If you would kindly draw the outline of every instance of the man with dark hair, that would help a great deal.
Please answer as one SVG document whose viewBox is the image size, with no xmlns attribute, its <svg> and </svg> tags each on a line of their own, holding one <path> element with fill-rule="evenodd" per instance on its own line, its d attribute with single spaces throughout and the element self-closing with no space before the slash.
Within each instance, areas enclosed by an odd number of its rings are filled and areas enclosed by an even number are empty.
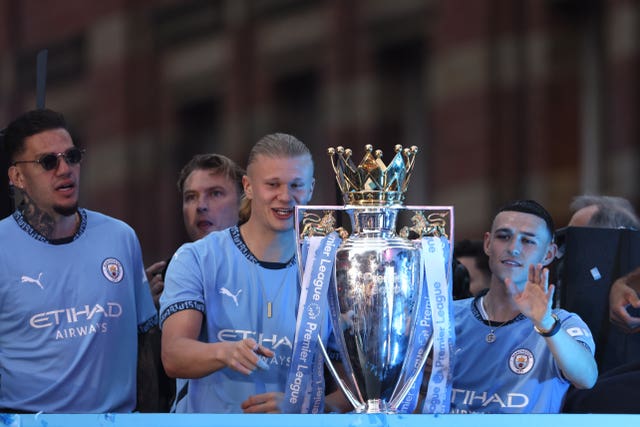
<svg viewBox="0 0 640 427">
<path fill-rule="evenodd" d="M 455 244 L 454 249 L 454 258 L 458 260 L 467 270 L 469 277 L 469 291 L 472 296 L 476 296 L 489 287 L 491 272 L 489 268 L 488 258 L 484 251 L 483 241 L 477 240 L 471 240 L 465 239 Z"/>
<path fill-rule="evenodd" d="M 558 413 L 564 395 L 571 384 L 580 388 L 592 387 L 597 377 L 597 367 L 593 356 L 594 343 L 587 326 L 576 314 L 552 308 L 554 286 L 548 284 L 548 271 L 545 267 L 554 259 L 556 248 L 554 241 L 554 226 L 550 214 L 535 201 L 523 200 L 511 203 L 500 209 L 494 219 L 490 232 L 485 233 L 484 244 L 492 274 L 489 291 L 484 295 L 453 302 L 456 327 L 456 359 L 453 377 L 452 412 L 537 413 Z"/>
<path fill-rule="evenodd" d="M 21 198 L 14 213 L 0 222 L 0 325 L 0 412 L 131 412 L 136 404 L 136 377 L 138 334 L 145 332 L 158 323 L 144 272 L 139 242 L 133 230 L 123 222 L 96 212 L 78 207 L 80 165 L 84 152 L 74 144 L 62 115 L 50 110 L 35 110 L 24 114 L 11 123 L 5 131 L 4 144 L 10 163 L 8 171 L 9 181 Z"/>
</svg>

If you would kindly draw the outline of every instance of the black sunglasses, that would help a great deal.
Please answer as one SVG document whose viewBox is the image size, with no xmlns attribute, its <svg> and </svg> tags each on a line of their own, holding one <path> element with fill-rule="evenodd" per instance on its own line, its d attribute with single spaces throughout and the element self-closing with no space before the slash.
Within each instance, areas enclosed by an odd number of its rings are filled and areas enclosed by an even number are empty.
<svg viewBox="0 0 640 427">
<path fill-rule="evenodd" d="M 75 165 L 81 162 L 85 152 L 84 150 L 74 147 L 60 153 L 48 153 L 41 155 L 37 160 L 29 160 L 15 161 L 10 165 L 13 166 L 22 163 L 38 163 L 44 170 L 48 171 L 58 168 L 60 157 L 64 158 L 68 165 Z"/>
</svg>

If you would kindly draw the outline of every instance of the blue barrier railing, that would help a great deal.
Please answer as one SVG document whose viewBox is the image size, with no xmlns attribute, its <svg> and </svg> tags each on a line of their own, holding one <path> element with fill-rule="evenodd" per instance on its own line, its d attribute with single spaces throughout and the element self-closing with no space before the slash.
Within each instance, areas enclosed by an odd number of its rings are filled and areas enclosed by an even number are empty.
<svg viewBox="0 0 640 427">
<path fill-rule="evenodd" d="M 640 427 L 640 415 L 608 414 L 577 414 L 490 415 L 486 414 L 407 415 L 363 414 L 279 415 L 217 414 L 41 414 L 0 414 L 0 426 L 15 427 L 164 427 L 277 427 L 290 426 L 313 427 L 439 427 L 522 427 L 560 426 L 599 427 L 605 426 L 620 427 Z"/>
</svg>

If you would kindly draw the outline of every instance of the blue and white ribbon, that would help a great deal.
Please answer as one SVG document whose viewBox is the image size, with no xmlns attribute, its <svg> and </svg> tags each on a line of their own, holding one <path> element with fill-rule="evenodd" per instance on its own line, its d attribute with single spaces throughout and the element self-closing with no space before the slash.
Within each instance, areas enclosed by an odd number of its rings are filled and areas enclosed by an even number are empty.
<svg viewBox="0 0 640 427">
<path fill-rule="evenodd" d="M 317 344 L 323 320 L 327 317 L 327 293 L 332 276 L 336 250 L 341 241 L 336 232 L 334 232 L 324 237 L 309 237 L 308 245 L 304 243 L 302 257 L 305 262 L 296 326 L 296 332 L 290 369 L 286 385 L 285 394 L 281 407 L 283 413 L 319 413 L 323 411 L 324 392 L 323 369 L 323 361 L 317 348 Z"/>
<path fill-rule="evenodd" d="M 422 409 L 422 413 L 448 413 L 450 408 L 450 401 L 452 382 L 453 351 L 455 339 L 455 330 L 452 315 L 453 311 L 452 302 L 451 266 L 449 256 L 450 252 L 449 241 L 445 238 L 426 237 L 422 241 L 422 250 L 421 257 L 430 301 L 434 340 L 431 375 L 429 380 L 427 394 Z"/>
<path fill-rule="evenodd" d="M 425 273 L 425 258 L 421 252 L 420 259 L 421 263 L 418 278 L 418 285 L 421 289 L 420 295 L 420 299 L 418 303 L 414 328 L 412 332 L 413 336 L 406 357 L 406 367 L 403 371 L 403 375 L 399 381 L 398 387 L 404 387 L 411 377 L 417 376 L 409 391 L 395 410 L 399 413 L 413 413 L 417 405 L 418 401 L 420 386 L 423 376 L 422 372 L 415 372 L 423 367 L 421 363 L 425 351 L 429 351 L 427 344 L 433 333 L 433 328 L 431 312 L 430 297 L 426 284 Z"/>
</svg>

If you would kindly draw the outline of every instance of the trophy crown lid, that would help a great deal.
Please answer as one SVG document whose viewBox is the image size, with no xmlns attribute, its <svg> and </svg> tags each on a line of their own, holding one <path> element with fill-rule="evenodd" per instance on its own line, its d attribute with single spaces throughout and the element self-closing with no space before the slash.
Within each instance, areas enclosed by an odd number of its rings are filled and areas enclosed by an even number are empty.
<svg viewBox="0 0 640 427">
<path fill-rule="evenodd" d="M 361 162 L 356 166 L 352 159 L 352 150 L 341 146 L 335 148 L 331 147 L 328 150 L 337 181 L 346 204 L 364 206 L 386 206 L 402 204 L 408 184 L 415 162 L 415 156 L 418 151 L 417 147 L 404 148 L 399 144 L 394 147 L 395 155 L 387 166 L 382 160 L 383 153 L 381 149 L 374 150 L 372 145 L 368 144 L 365 147 L 365 154 Z"/>
</svg>

